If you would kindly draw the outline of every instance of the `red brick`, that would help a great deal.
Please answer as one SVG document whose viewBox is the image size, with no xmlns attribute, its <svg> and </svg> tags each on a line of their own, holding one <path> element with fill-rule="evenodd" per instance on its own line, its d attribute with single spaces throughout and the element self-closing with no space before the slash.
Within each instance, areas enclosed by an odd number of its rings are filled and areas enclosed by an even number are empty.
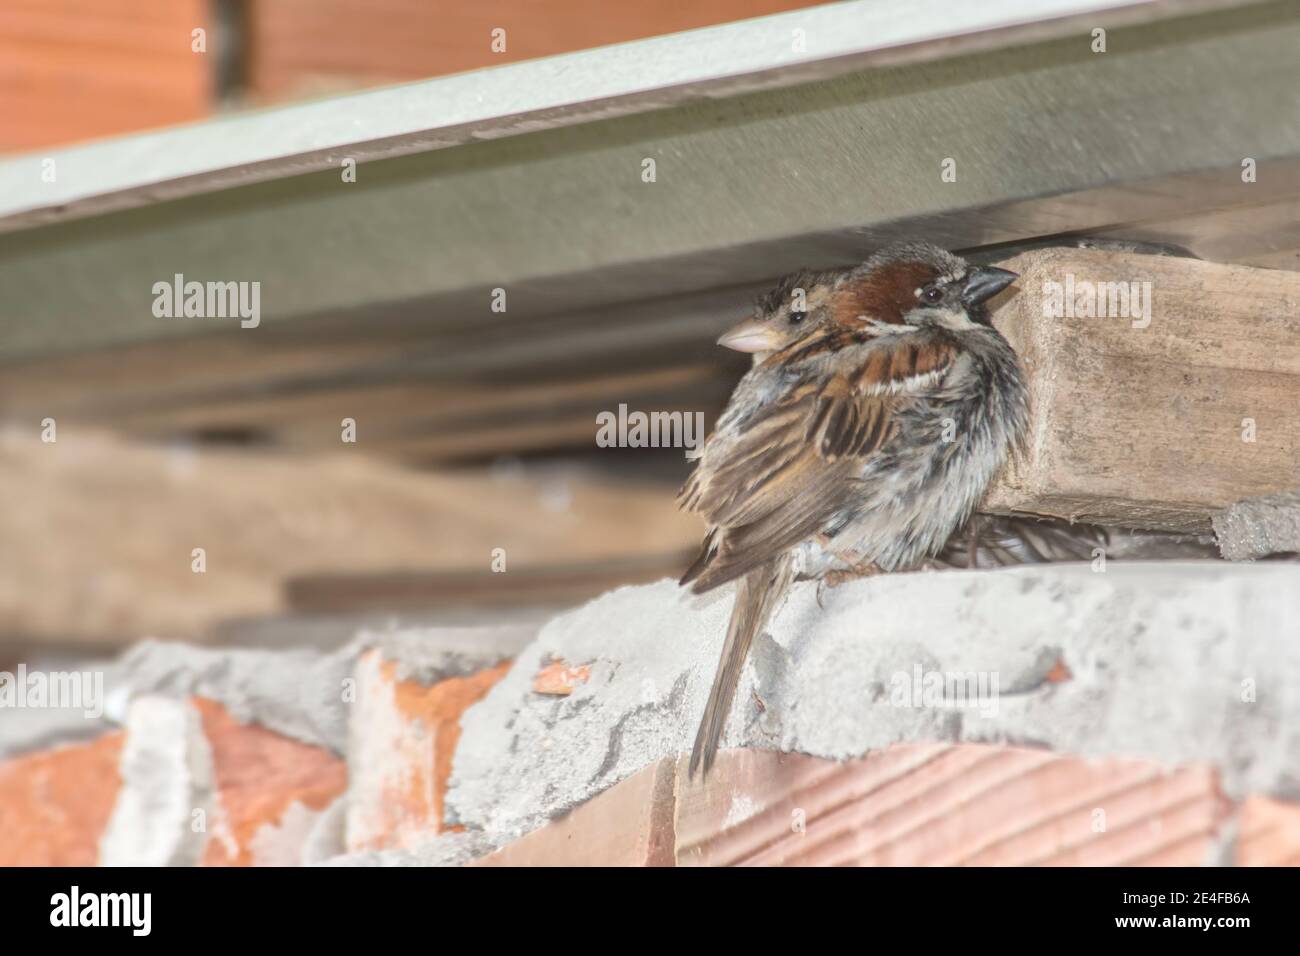
<svg viewBox="0 0 1300 956">
<path fill-rule="evenodd" d="M 264 827 L 279 827 L 291 805 L 301 804 L 310 811 L 320 812 L 344 792 L 348 783 L 345 763 L 331 752 L 280 735 L 261 726 L 240 724 L 217 702 L 196 697 L 194 703 L 201 716 L 203 730 L 211 749 L 214 781 L 220 808 L 217 820 L 210 821 L 209 837 L 202 864 L 247 866 L 255 863 L 254 839 Z"/>
<path fill-rule="evenodd" d="M 675 760 L 662 759 L 621 782 L 570 813 L 472 864 L 485 866 L 674 866 L 673 836 Z"/>
<path fill-rule="evenodd" d="M 444 799 L 461 730 L 460 719 L 511 668 L 508 661 L 467 676 L 446 679 L 428 686 L 398 679 L 396 663 L 383 660 L 378 651 L 370 651 L 358 661 L 358 698 L 352 725 L 354 785 L 350 797 L 347 822 L 348 850 L 406 847 L 423 836 L 443 832 Z"/>
<path fill-rule="evenodd" d="M 73 744 L 0 762 L 0 866 L 92 866 L 98 863 L 98 842 L 111 814 L 121 782 L 118 765 L 125 735 L 116 731 L 88 743 Z"/>
<path fill-rule="evenodd" d="M 1231 810 L 1209 768 L 1170 769 L 1149 761 L 1115 758 L 1094 761 L 1023 748 L 978 745 L 906 744 L 842 764 L 804 756 L 751 751 L 724 752 L 707 787 L 683 783 L 677 799 L 677 857 L 680 864 L 733 865 L 1189 865 L 1207 862 Z"/>
<path fill-rule="evenodd" d="M 535 693 L 547 695 L 564 696 L 570 695 L 577 685 L 587 683 L 590 679 L 591 667 L 587 664 L 571 667 L 563 661 L 555 661 L 542 668 L 535 677 L 532 688 Z"/>
</svg>

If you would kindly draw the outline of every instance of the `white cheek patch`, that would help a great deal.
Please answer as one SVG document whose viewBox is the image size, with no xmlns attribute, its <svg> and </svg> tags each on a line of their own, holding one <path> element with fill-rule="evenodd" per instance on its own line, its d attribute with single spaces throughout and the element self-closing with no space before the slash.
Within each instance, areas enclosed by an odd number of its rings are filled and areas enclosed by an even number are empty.
<svg viewBox="0 0 1300 956">
<path fill-rule="evenodd" d="M 970 320 L 964 309 L 925 309 L 925 324 L 931 327 L 937 326 L 953 331 L 966 331 L 977 327 L 977 324 Z"/>
<path fill-rule="evenodd" d="M 940 324 L 947 328 L 954 330 L 968 330 L 976 327 L 976 323 L 971 320 L 964 309 L 956 309 L 954 310 L 944 310 L 938 314 Z"/>
</svg>

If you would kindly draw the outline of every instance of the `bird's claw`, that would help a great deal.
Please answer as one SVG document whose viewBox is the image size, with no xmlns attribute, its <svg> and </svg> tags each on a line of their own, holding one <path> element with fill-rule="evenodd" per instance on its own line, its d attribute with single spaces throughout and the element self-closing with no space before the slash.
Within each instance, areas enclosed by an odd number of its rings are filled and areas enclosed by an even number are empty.
<svg viewBox="0 0 1300 956">
<path fill-rule="evenodd" d="M 821 576 L 818 582 L 816 597 L 819 608 L 826 609 L 822 600 L 825 589 L 837 587 L 849 581 L 877 575 L 883 573 L 882 569 L 872 561 L 852 564 L 846 569 L 830 571 Z"/>
</svg>

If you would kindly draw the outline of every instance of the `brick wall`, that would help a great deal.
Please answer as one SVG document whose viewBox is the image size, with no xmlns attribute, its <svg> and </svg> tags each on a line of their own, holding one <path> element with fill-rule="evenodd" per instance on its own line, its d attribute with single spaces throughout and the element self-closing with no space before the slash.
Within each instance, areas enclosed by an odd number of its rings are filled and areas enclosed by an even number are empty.
<svg viewBox="0 0 1300 956">
<path fill-rule="evenodd" d="M 263 102 L 418 79 L 666 34 L 815 5 L 818 0 L 650 0 L 614 3 L 597 0 L 492 0 L 460 4 L 436 4 L 415 0 L 281 0 L 251 4 L 249 89 Z M 493 29 L 505 29 L 505 50 L 495 53 L 491 46 Z"/>
<path fill-rule="evenodd" d="M 365 634 L 335 653 L 203 649 L 148 642 L 106 668 L 107 709 L 91 739 L 51 745 L 49 726 L 29 744 L 0 733 L 0 865 L 116 864 L 233 866 L 320 863 L 345 865 L 1300 865 L 1296 719 L 1285 690 L 1300 657 L 1267 616 L 1286 609 L 1250 597 L 1300 593 L 1282 585 L 1300 570 L 1284 565 L 1193 567 L 1188 565 L 1096 574 L 1071 566 L 896 576 L 844 585 L 817 614 L 811 586 L 780 613 L 741 686 L 725 750 L 708 783 L 687 779 L 684 756 L 709 678 L 728 601 L 696 602 L 667 582 L 615 591 L 532 632 L 528 629 L 443 629 Z M 891 630 L 889 610 L 931 589 L 932 614 L 964 620 L 963 651 L 998 659 L 1005 681 L 1000 716 L 931 714 L 871 689 L 908 657 L 907 629 Z M 1011 594 L 1037 594 L 1034 621 L 977 613 L 978 602 L 1005 609 Z M 955 663 L 932 621 L 922 620 L 931 668 Z M 864 620 L 868 606 L 875 616 L 870 643 L 840 626 Z M 1153 607 L 1168 602 L 1181 623 L 1160 625 Z M 838 751 L 839 761 L 771 747 Z M 1203 616 L 1249 617 L 1226 630 Z M 1126 615 L 1153 628 L 1127 638 Z M 843 687 L 830 686 L 823 665 L 847 676 Z M 769 670 L 779 647 L 793 656 L 775 672 Z"/>
<path fill-rule="evenodd" d="M 0 152 L 23 151 L 201 119 L 213 108 L 212 47 L 204 56 L 191 51 L 191 30 L 209 27 L 207 0 L 7 0 L 0 8 Z"/>
</svg>

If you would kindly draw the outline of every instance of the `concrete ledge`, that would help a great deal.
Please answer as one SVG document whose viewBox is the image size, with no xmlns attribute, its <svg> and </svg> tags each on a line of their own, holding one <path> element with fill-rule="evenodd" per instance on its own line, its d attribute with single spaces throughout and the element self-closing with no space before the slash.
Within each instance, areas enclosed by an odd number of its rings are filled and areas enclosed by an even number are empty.
<svg viewBox="0 0 1300 956">
<path fill-rule="evenodd" d="M 145 644 L 116 664 L 98 739 L 0 760 L 0 815 L 9 836 L 0 857 L 11 864 L 114 863 L 204 865 L 498 865 L 1291 864 L 1300 861 L 1300 665 L 1300 564 L 1112 563 L 1038 565 L 992 571 L 901 574 L 853 582 L 827 592 L 819 609 L 813 585 L 795 587 L 746 668 L 719 762 L 707 784 L 687 779 L 683 762 L 714 667 L 732 595 L 689 596 L 670 581 L 623 588 L 553 620 L 524 648 L 516 629 L 433 629 L 364 635 L 334 654 L 226 651 Z"/>
<path fill-rule="evenodd" d="M 1154 564 L 1111 562 L 1103 574 L 1081 565 L 898 575 L 854 582 L 827 593 L 825 610 L 817 608 L 812 585 L 797 587 L 757 646 L 740 686 L 724 746 L 795 751 L 836 760 L 857 757 L 903 742 L 985 742 L 1029 745 L 1080 757 L 1143 759 L 1166 767 L 1208 767 L 1229 800 L 1257 793 L 1294 801 L 1300 794 L 1300 703 L 1290 689 L 1300 684 L 1300 648 L 1293 639 L 1300 616 L 1300 568 L 1292 565 Z M 481 831 L 500 844 L 519 837 L 647 766 L 688 749 L 714 667 L 731 601 L 729 593 L 693 599 L 666 581 L 614 592 L 550 622 L 485 698 L 466 712 L 446 802 L 448 823 Z M 534 690 L 535 676 L 556 661 L 591 669 L 562 697 Z M 940 699 L 961 687 L 934 688 L 947 675 L 973 675 L 986 692 L 964 707 Z"/>
</svg>

